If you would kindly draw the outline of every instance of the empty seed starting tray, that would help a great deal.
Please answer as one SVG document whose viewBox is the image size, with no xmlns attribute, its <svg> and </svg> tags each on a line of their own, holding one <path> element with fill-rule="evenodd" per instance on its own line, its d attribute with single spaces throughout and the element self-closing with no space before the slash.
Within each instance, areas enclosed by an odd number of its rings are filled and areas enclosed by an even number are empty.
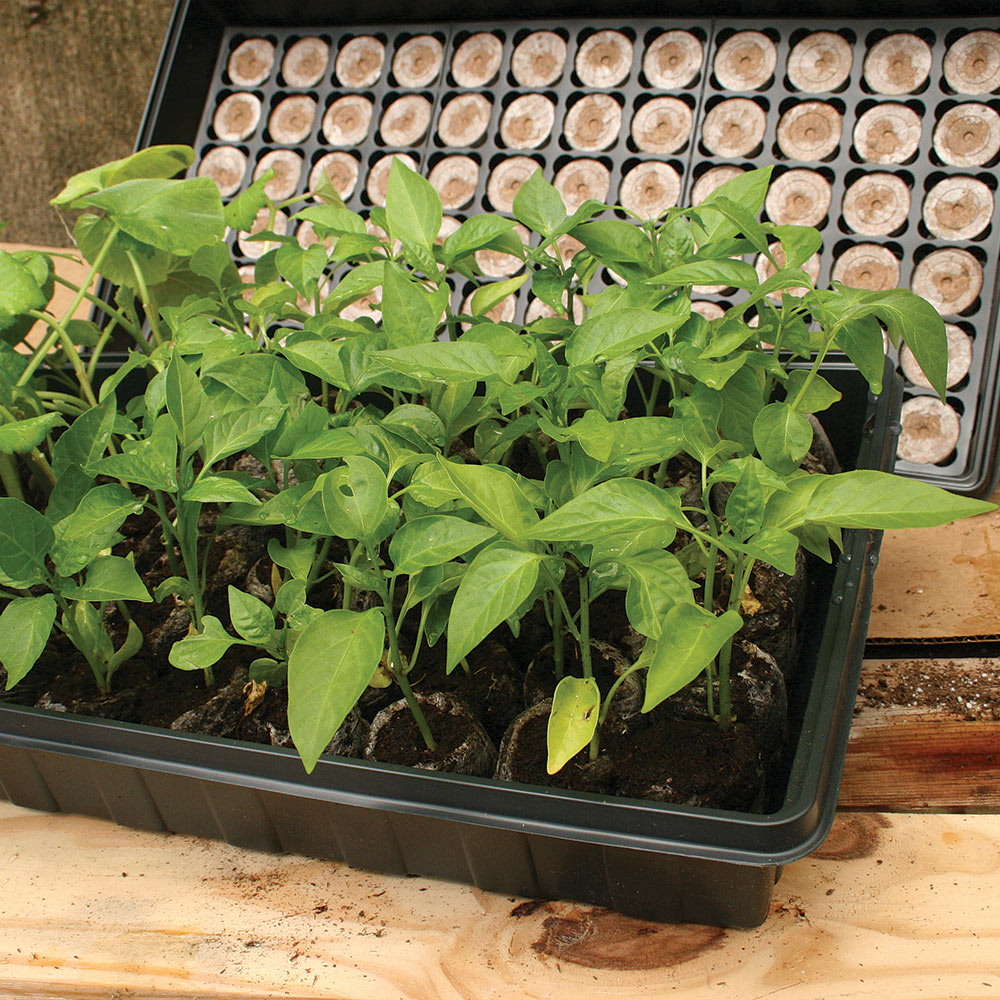
<svg viewBox="0 0 1000 1000">
<path fill-rule="evenodd" d="M 395 155 L 430 179 L 445 206 L 442 239 L 469 215 L 483 210 L 509 215 L 517 188 L 539 166 L 572 211 L 589 197 L 621 204 L 642 217 L 653 217 L 676 203 L 697 204 L 721 182 L 748 168 L 776 165 L 762 217 L 776 223 L 813 225 L 823 233 L 823 249 L 805 265 L 821 287 L 835 280 L 866 290 L 910 287 L 933 302 L 947 323 L 950 354 L 947 401 L 939 402 L 905 348 L 896 360 L 906 385 L 897 471 L 964 493 L 986 495 L 995 487 L 999 217 L 996 166 L 1000 158 L 1000 36 L 993 21 L 923 21 L 658 20 L 611 17 L 576 21 L 224 27 L 211 64 L 193 77 L 208 84 L 197 123 L 185 135 L 159 127 L 169 90 L 162 65 L 143 131 L 146 141 L 192 141 L 198 154 L 192 172 L 215 179 L 224 197 L 230 199 L 270 168 L 276 172 L 267 189 L 275 201 L 303 197 L 275 220 L 276 231 L 292 233 L 293 215 L 324 175 L 350 207 L 364 214 L 384 202 L 388 169 Z M 523 290 L 495 307 L 494 319 L 528 321 L 551 310 Z M 740 297 L 734 288 L 696 288 L 698 310 L 713 318 Z M 233 234 L 233 251 L 247 279 L 269 244 Z M 506 254 L 480 253 L 482 273 L 498 279 L 515 274 L 520 263 Z M 378 301 L 361 301 L 348 309 L 377 317 Z M 308 222 L 293 231 L 303 245 L 316 239 Z M 558 248 L 568 259 L 581 245 L 566 236 Z M 469 288 L 457 287 L 454 306 L 464 306 Z M 763 279 L 771 265 L 762 257 L 754 261 Z"/>
</svg>

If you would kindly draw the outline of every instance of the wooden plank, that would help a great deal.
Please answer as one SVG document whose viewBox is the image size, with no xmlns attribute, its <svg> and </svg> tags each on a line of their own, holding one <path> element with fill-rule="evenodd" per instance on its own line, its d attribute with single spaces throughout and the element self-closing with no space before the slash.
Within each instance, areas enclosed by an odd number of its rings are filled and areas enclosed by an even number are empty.
<svg viewBox="0 0 1000 1000">
<path fill-rule="evenodd" d="M 842 814 L 822 850 L 787 868 L 777 887 L 772 913 L 764 927 L 749 931 L 658 925 L 566 903 L 524 901 L 439 882 L 359 873 L 333 863 L 254 853 L 199 839 L 125 830 L 100 820 L 32 812 L 0 802 L 0 997 L 91 998 L 336 998 L 342 1000 L 403 1000 L 652 998 L 764 997 L 780 993 L 783 1000 L 813 1000 L 817 997 L 888 998 L 996 997 L 1000 986 L 1000 816 Z"/>
</svg>

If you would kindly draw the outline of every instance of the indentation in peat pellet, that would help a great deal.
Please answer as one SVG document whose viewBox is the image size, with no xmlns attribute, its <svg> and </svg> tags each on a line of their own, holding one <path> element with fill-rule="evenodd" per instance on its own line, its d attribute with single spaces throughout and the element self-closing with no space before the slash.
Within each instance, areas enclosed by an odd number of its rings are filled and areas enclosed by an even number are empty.
<svg viewBox="0 0 1000 1000">
<path fill-rule="evenodd" d="M 892 824 L 887 818 L 879 814 L 870 813 L 838 814 L 829 835 L 819 849 L 812 853 L 812 857 L 819 860 L 856 860 L 868 857 L 875 853 L 881 842 L 881 830 L 891 828 Z"/>
</svg>

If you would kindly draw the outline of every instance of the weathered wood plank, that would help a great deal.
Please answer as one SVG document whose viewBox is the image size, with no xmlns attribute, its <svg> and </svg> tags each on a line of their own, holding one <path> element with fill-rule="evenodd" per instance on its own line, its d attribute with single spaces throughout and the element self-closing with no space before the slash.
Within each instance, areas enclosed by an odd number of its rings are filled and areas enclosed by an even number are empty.
<svg viewBox="0 0 1000 1000">
<path fill-rule="evenodd" d="M 821 851 L 785 869 L 768 923 L 750 932 L 633 922 L 605 911 L 556 903 L 521 906 L 520 900 L 438 882 L 358 873 L 338 864 L 258 854 L 199 839 L 129 831 L 95 819 L 35 813 L 0 802 L 0 997 L 261 998 L 283 996 L 376 1000 L 458 1000 L 462 998 L 681 998 L 782 996 L 782 1000 L 996 996 L 1000 986 L 1000 817 L 843 814 Z"/>
</svg>

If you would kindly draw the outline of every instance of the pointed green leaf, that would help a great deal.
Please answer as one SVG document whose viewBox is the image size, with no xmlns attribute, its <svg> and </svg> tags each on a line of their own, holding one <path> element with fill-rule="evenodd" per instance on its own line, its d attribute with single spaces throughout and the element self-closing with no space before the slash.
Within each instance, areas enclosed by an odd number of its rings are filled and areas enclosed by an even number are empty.
<svg viewBox="0 0 1000 1000">
<path fill-rule="evenodd" d="M 539 523 L 538 514 L 512 475 L 497 468 L 485 466 L 462 465 L 439 458 L 438 462 L 459 495 L 489 524 L 508 538 L 516 541 L 528 537 L 533 526 Z"/>
<path fill-rule="evenodd" d="M 753 435 L 757 451 L 764 462 L 777 472 L 786 475 L 798 468 L 812 444 L 813 430 L 808 418 L 792 408 L 788 403 L 770 403 L 761 410 L 754 422 Z"/>
<path fill-rule="evenodd" d="M 24 677 L 35 664 L 44 650 L 57 614 L 57 606 L 54 598 L 50 593 L 39 597 L 13 598 L 0 613 L 0 660 L 7 672 L 6 689 L 9 690 Z"/>
<path fill-rule="evenodd" d="M 183 359 L 176 350 L 166 370 L 164 389 L 167 412 L 173 421 L 182 450 L 187 454 L 197 446 L 205 428 L 212 416 L 211 404 L 195 372 Z"/>
<path fill-rule="evenodd" d="M 227 633 L 218 618 L 207 614 L 202 621 L 202 632 L 188 635 L 171 647 L 168 658 L 171 665 L 179 669 L 188 671 L 208 669 L 218 662 L 231 646 L 239 642 Z"/>
<path fill-rule="evenodd" d="M 119 529 L 128 516 L 142 512 L 143 504 L 128 489 L 118 484 L 107 484 L 92 488 L 83 498 L 75 511 L 54 525 L 54 541 L 51 551 L 51 557 L 58 572 L 65 577 L 81 571 L 99 552 L 121 540 Z"/>
<path fill-rule="evenodd" d="M 223 476 L 202 475 L 181 497 L 187 502 L 238 503 L 260 506 L 260 502 L 250 491 L 247 487 L 234 479 Z"/>
<path fill-rule="evenodd" d="M 316 484 L 321 488 L 323 509 L 331 532 L 341 538 L 361 540 L 372 547 L 383 540 L 395 526 L 398 510 L 396 504 L 388 499 L 388 483 L 385 473 L 371 460 L 362 456 L 348 456 L 343 466 L 320 477 Z"/>
<path fill-rule="evenodd" d="M 87 567 L 85 583 L 81 585 L 70 585 L 61 587 L 61 596 L 67 599 L 96 602 L 126 600 L 147 603 L 153 600 L 135 569 L 133 562 L 128 559 L 112 555 L 96 557 Z"/>
<path fill-rule="evenodd" d="M 436 341 L 372 353 L 370 357 L 394 371 L 398 371 L 423 381 L 437 381 L 449 383 L 468 382 L 477 382 L 496 376 L 500 368 L 500 361 L 493 352 L 483 344 L 463 340 L 456 341 Z"/>
<path fill-rule="evenodd" d="M 679 604 L 690 604 L 694 602 L 693 583 L 678 558 L 670 552 L 654 551 L 632 556 L 622 560 L 621 565 L 630 579 L 626 595 L 626 613 L 630 623 L 639 633 L 653 639 L 660 638 L 664 617 L 670 609 Z"/>
<path fill-rule="evenodd" d="M 528 280 L 529 274 L 526 272 L 517 276 L 504 280 L 489 282 L 482 285 L 473 293 L 469 307 L 470 313 L 475 316 L 485 316 L 497 305 L 513 294 Z"/>
<path fill-rule="evenodd" d="M 104 455 L 111 437 L 115 418 L 115 407 L 113 398 L 100 405 L 85 411 L 61 434 L 52 451 L 52 469 L 58 481 L 71 465 L 76 465 L 84 472 L 88 472 L 90 466 Z"/>
<path fill-rule="evenodd" d="M 59 413 L 49 413 L 7 423 L 0 424 L 0 454 L 22 454 L 38 447 L 55 427 L 65 426 L 66 422 Z"/>
<path fill-rule="evenodd" d="M 513 202 L 513 214 L 518 221 L 543 237 L 551 237 L 563 226 L 567 218 L 566 209 L 561 197 L 555 187 L 546 180 L 539 168 L 522 185 L 515 195 Z"/>
<path fill-rule="evenodd" d="M 661 311 L 636 308 L 625 308 L 591 317 L 578 327 L 568 341 L 565 351 L 566 361 L 572 365 L 584 365 L 624 356 L 644 346 L 663 334 L 678 329 L 685 321 L 690 313 L 690 303 L 686 298 L 679 296 Z"/>
<path fill-rule="evenodd" d="M 426 567 L 436 566 L 459 557 L 496 536 L 496 531 L 491 527 L 475 524 L 453 515 L 432 515 L 411 519 L 397 531 L 390 542 L 389 554 L 398 573 L 413 574 Z"/>
<path fill-rule="evenodd" d="M 443 311 L 436 300 L 423 288 L 409 278 L 396 263 L 387 262 L 384 267 L 383 292 L 381 304 L 383 327 L 389 336 L 390 346 L 404 348 L 410 345 L 426 344 L 433 341 Z"/>
<path fill-rule="evenodd" d="M 678 265 L 662 273 L 647 279 L 648 283 L 672 286 L 701 285 L 718 285 L 746 289 L 755 288 L 759 283 L 759 278 L 754 267 L 742 260 L 732 260 L 727 257 L 722 259 L 697 260 Z"/>
<path fill-rule="evenodd" d="M 547 727 L 547 773 L 556 774 L 572 757 L 589 744 L 597 728 L 599 719 L 601 696 L 595 679 L 566 676 L 561 679 L 555 689 Z"/>
<path fill-rule="evenodd" d="M 270 607 L 257 598 L 234 587 L 228 586 L 228 595 L 230 618 L 233 627 L 242 638 L 253 644 L 264 645 L 272 639 L 275 627 L 274 616 Z"/>
<path fill-rule="evenodd" d="M 228 456 L 248 449 L 277 426 L 283 415 L 282 410 L 276 407 L 262 405 L 235 410 L 217 417 L 209 422 L 204 431 L 203 440 L 206 468 Z"/>
<path fill-rule="evenodd" d="M 394 157 L 390 167 L 387 187 L 385 211 L 391 235 L 405 243 L 431 250 L 441 226 L 442 212 L 440 199 L 436 191 L 428 181 L 405 165 L 402 161 Z"/>
</svg>

